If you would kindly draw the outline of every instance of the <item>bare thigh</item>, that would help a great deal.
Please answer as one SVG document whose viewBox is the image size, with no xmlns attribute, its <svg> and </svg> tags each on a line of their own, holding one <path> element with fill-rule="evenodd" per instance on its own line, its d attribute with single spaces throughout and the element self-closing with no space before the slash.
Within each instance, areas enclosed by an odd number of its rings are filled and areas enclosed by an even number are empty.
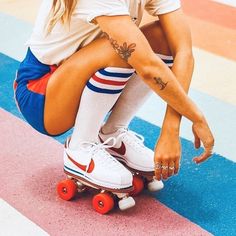
<svg viewBox="0 0 236 236">
<path fill-rule="evenodd" d="M 117 55 L 107 39 L 102 38 L 94 41 L 74 54 L 60 66 L 58 68 L 52 75 L 48 83 L 45 97 L 44 124 L 45 128 L 50 135 L 57 135 L 62 133 L 73 127 L 78 109 L 82 92 L 87 82 L 95 72 L 102 68 L 109 67 L 118 67 L 129 68 L 130 66 Z"/>
</svg>

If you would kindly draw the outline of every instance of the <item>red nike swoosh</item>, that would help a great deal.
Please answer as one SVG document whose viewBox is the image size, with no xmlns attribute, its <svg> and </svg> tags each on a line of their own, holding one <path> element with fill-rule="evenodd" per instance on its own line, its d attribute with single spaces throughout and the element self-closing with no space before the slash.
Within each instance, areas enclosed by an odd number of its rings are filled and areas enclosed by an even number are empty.
<svg viewBox="0 0 236 236">
<path fill-rule="evenodd" d="M 126 151 L 126 148 L 124 143 L 123 142 L 122 140 L 121 145 L 119 148 L 114 148 L 116 147 L 108 148 L 111 150 L 121 155 L 125 155 Z M 100 142 L 101 140 L 102 144 L 104 142 L 99 135 Z"/>
<path fill-rule="evenodd" d="M 79 168 L 84 171 L 86 171 L 87 167 L 87 165 L 83 165 L 77 162 L 68 155 L 67 155 L 69 160 L 75 165 Z M 87 173 L 90 173 L 94 170 L 95 164 L 93 159 L 91 159 L 91 161 L 89 165 L 89 167 L 87 171 Z"/>
</svg>

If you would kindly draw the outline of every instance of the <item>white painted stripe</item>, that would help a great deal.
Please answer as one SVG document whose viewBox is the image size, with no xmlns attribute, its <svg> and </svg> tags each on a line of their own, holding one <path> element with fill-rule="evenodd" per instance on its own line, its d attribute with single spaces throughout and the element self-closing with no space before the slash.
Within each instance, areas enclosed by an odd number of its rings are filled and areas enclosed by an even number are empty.
<svg viewBox="0 0 236 236">
<path fill-rule="evenodd" d="M 124 85 L 120 86 L 114 85 L 109 85 L 101 83 L 98 82 L 92 79 L 90 79 L 89 82 L 93 85 L 98 88 L 104 89 L 115 90 L 119 90 L 124 88 L 126 86 Z"/>
<path fill-rule="evenodd" d="M 234 7 L 236 7 L 236 0 L 214 0 L 212 1 L 218 2 L 222 4 L 228 5 Z"/>
<path fill-rule="evenodd" d="M 42 229 L 34 223 L 20 213 L 15 209 L 12 207 L 2 199 L 0 199 L 0 236 L 24 236 L 28 235 L 41 236 L 48 236 L 49 234 L 47 233 Z"/>
<path fill-rule="evenodd" d="M 29 24 L 19 20 L 11 16 L 1 13 L 0 14 L 0 24 L 1 28 L 0 45 L 0 52 L 5 54 L 17 60 L 21 61 L 24 57 L 26 53 L 27 48 L 25 45 L 26 40 L 28 39 L 31 33 L 32 29 L 32 25 Z"/>
<path fill-rule="evenodd" d="M 215 146 L 214 151 L 235 162 L 236 162 L 236 149 L 235 145 L 236 129 L 236 106 L 231 105 L 223 102 L 215 98 L 209 96 L 198 91 L 192 89 L 190 92 L 190 97 L 193 99 L 203 112 L 207 119 L 215 137 Z M 166 104 L 155 94 L 153 94 L 143 107 L 138 111 L 137 116 L 143 119 L 161 127 L 164 115 L 165 115 Z M 191 129 L 191 124 L 187 119 L 183 119 L 181 126 L 181 136 L 189 140 L 193 141 L 193 137 Z"/>
<path fill-rule="evenodd" d="M 198 48 L 194 48 L 193 53 L 194 51 L 195 62 L 193 78 L 191 86 L 193 88 L 206 93 L 223 101 L 231 104 L 236 105 L 236 98 L 235 94 L 236 88 L 236 61 L 231 60 L 214 54 Z"/>
</svg>

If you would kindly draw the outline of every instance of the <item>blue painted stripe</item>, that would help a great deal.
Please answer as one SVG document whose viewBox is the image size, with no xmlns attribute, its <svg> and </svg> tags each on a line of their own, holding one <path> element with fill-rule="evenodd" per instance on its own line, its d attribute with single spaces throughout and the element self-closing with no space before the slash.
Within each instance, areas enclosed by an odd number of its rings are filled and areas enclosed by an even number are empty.
<svg viewBox="0 0 236 236">
<path fill-rule="evenodd" d="M 236 236 L 236 204 L 231 204 L 235 202 L 236 196 L 235 185 L 236 187 L 236 163 L 230 161 L 219 155 L 215 155 L 209 160 L 201 165 L 197 165 L 192 162 L 192 158 L 200 153 L 202 150 L 195 150 L 192 142 L 182 138 L 181 140 L 182 146 L 182 156 L 180 173 L 167 181 L 165 181 L 165 188 L 159 192 L 151 195 L 164 204 L 196 224 L 217 236 L 228 235 Z M 156 141 L 160 134 L 160 128 L 143 120 L 136 118 L 131 123 L 130 128 L 134 130 L 145 137 L 145 144 L 152 149 L 154 149 Z"/>
<path fill-rule="evenodd" d="M 128 78 L 134 74 L 132 73 L 125 73 L 125 72 L 123 73 L 109 72 L 104 69 L 100 69 L 99 72 L 103 75 L 111 77 L 117 77 L 124 78 Z"/>
<path fill-rule="evenodd" d="M 101 88 L 96 87 L 89 82 L 87 82 L 87 87 L 93 91 L 95 92 L 107 94 L 118 94 L 122 92 L 122 89 L 118 90 L 103 89 Z"/>
<path fill-rule="evenodd" d="M 165 188 L 160 192 L 152 195 L 157 199 L 178 213 L 217 236 L 226 235 L 236 235 L 236 214 L 236 204 L 234 204 L 236 197 L 236 193 L 235 189 L 236 183 L 236 164 L 218 155 L 214 155 L 209 161 L 198 166 L 192 163 L 192 157 L 199 153 L 193 147 L 193 143 L 185 139 L 181 139 L 183 152 L 182 154 L 181 169 L 179 175 L 172 178 L 165 182 Z M 18 62 L 0 53 L 0 107 L 22 118 L 18 111 L 13 99 L 12 83 L 14 79 L 15 71 L 19 64 Z M 141 119 L 135 118 L 131 123 L 130 128 L 141 134 L 146 138 L 145 142 L 148 147 L 153 148 L 160 133 L 160 128 Z M 64 143 L 65 138 L 71 134 L 71 130 L 65 134 L 55 138 L 58 142 Z"/>
</svg>

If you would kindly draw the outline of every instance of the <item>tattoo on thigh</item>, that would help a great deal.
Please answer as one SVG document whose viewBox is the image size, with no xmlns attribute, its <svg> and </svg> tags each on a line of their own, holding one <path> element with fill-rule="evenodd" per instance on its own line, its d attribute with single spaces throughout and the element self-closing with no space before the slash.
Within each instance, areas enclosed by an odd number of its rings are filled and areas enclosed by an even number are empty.
<svg viewBox="0 0 236 236">
<path fill-rule="evenodd" d="M 157 78 L 155 77 L 154 79 L 156 83 L 157 83 L 160 88 L 160 90 L 164 90 L 168 83 L 167 81 L 165 84 L 161 78 Z"/>
<path fill-rule="evenodd" d="M 124 41 L 123 45 L 119 45 L 116 40 L 112 39 L 106 32 L 103 32 L 103 34 L 110 42 L 115 51 L 119 54 L 120 57 L 126 61 L 128 61 L 128 60 L 131 55 L 135 50 L 136 45 L 137 44 L 133 43 L 129 45 L 125 42 Z"/>
</svg>

